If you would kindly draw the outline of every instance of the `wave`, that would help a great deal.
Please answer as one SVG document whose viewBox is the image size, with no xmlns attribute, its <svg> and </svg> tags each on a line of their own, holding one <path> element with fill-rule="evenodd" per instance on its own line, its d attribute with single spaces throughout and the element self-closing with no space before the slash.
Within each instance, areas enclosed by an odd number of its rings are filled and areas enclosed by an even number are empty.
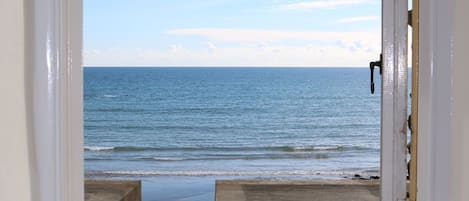
<svg viewBox="0 0 469 201">
<path fill-rule="evenodd" d="M 144 112 L 156 114 L 178 114 L 199 113 L 222 114 L 226 114 L 241 113 L 245 111 L 262 110 L 259 108 L 226 108 L 222 107 L 218 108 L 175 108 L 171 109 L 163 108 L 165 109 L 158 108 L 154 108 L 136 109 L 127 107 L 121 108 L 105 108 L 99 107 L 101 108 L 85 108 L 85 112 L 126 112 L 131 113 Z M 127 95 L 106 95 L 102 96 L 97 97 L 114 98 L 121 97 Z"/>
<path fill-rule="evenodd" d="M 90 157 L 86 157 L 85 160 L 90 161 L 114 161 L 118 160 L 123 161 L 141 161 L 139 160 L 148 161 L 170 162 L 191 161 L 208 161 L 231 160 L 260 160 L 267 159 L 271 160 L 280 159 L 326 159 L 331 157 L 326 154 L 301 155 L 293 154 L 276 155 L 270 154 L 259 154 L 257 155 L 240 155 L 213 157 L 209 156 L 201 157 L 185 157 L 187 158 L 181 157 L 146 157 L 128 158 L 118 157 L 112 158 Z"/>
<path fill-rule="evenodd" d="M 149 158 L 141 158 L 143 159 L 147 159 L 159 161 L 178 161 L 189 160 L 186 158 L 170 157 L 151 157 Z"/>
<path fill-rule="evenodd" d="M 116 130 L 114 129 L 127 130 L 136 130 L 140 131 L 145 130 L 152 130 L 150 131 L 159 130 L 192 130 L 190 131 L 198 130 L 202 131 L 220 129 L 234 129 L 233 127 L 207 126 L 191 126 L 177 125 L 173 126 L 141 125 L 123 125 L 103 124 L 101 125 L 85 125 L 85 129 L 90 129 L 88 130 L 97 129 L 111 129 Z M 97 109 L 95 110 L 87 110 L 87 112 L 114 112 L 129 113 L 127 112 L 134 113 L 144 113 L 145 111 L 146 110 L 136 109 Z M 90 120 L 91 123 L 94 120 Z"/>
<path fill-rule="evenodd" d="M 244 151 L 268 151 L 291 152 L 301 152 L 324 151 L 334 151 L 357 150 L 370 150 L 375 148 L 355 146 L 284 146 L 262 147 L 149 147 L 127 146 L 108 147 L 90 146 L 86 146 L 84 151 L 119 151 L 126 152 L 149 151 Z"/>
<path fill-rule="evenodd" d="M 124 97 L 129 95 L 125 94 L 98 94 L 94 96 L 96 96 L 96 97 L 111 98 Z"/>
<path fill-rule="evenodd" d="M 91 157 L 87 157 L 86 156 L 85 161 L 113 161 L 116 159 L 111 158 L 107 158 Z"/>
<path fill-rule="evenodd" d="M 83 95 L 85 96 L 83 97 L 88 98 L 115 98 L 123 96 L 129 96 L 125 94 L 96 94 L 92 93 L 88 94 L 89 93 Z"/>
<path fill-rule="evenodd" d="M 280 149 L 284 151 L 294 151 L 292 152 L 299 151 L 312 151 L 329 150 L 342 150 L 346 148 L 347 147 L 341 146 L 287 146 L 283 147 L 278 147 L 278 149 Z"/>
<path fill-rule="evenodd" d="M 116 148 L 114 147 L 107 147 L 91 146 L 85 146 L 84 149 L 86 151 L 108 151 L 113 150 Z"/>
<path fill-rule="evenodd" d="M 119 95 L 103 94 L 105 95 L 101 95 L 101 97 L 110 98 L 120 97 L 119 96 Z"/>
<path fill-rule="evenodd" d="M 315 170 L 240 170 L 175 170 L 113 170 L 111 171 L 106 171 L 88 172 L 85 176 L 259 176 L 309 176 L 318 175 L 341 176 L 346 176 L 353 175 L 357 173 L 363 174 L 363 171 L 343 170 L 333 170 L 329 171 Z"/>
<path fill-rule="evenodd" d="M 314 147 L 314 150 L 338 150 L 344 147 L 338 146 L 324 146 L 322 147 Z M 301 151 L 301 148 L 300 149 Z"/>
<path fill-rule="evenodd" d="M 227 155 L 214 156 L 190 157 L 182 158 L 184 157 L 145 157 L 137 158 L 137 160 L 160 161 L 164 161 L 168 162 L 175 161 L 200 161 L 229 160 L 257 160 L 268 159 L 272 160 L 277 159 L 325 159 L 331 157 L 326 154 L 256 154 L 248 155 L 250 154 L 244 155 L 231 155 L 225 154 Z"/>
<path fill-rule="evenodd" d="M 127 108 L 98 108 L 96 109 L 85 109 L 85 112 L 114 112 L 131 113 L 139 113 L 149 111 L 145 109 Z"/>
</svg>

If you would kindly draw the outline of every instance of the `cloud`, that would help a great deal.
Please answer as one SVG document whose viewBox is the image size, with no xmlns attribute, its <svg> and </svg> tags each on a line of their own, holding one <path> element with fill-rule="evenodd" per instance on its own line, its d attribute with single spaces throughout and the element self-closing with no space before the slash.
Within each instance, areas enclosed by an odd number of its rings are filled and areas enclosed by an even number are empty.
<svg viewBox="0 0 469 201">
<path fill-rule="evenodd" d="M 217 50 L 217 46 L 211 42 L 209 42 L 205 43 L 205 44 L 207 48 L 210 52 L 215 52 Z"/>
<path fill-rule="evenodd" d="M 281 9 L 290 10 L 304 10 L 317 9 L 319 8 L 324 9 L 328 9 L 345 6 L 349 6 L 362 4 L 369 3 L 369 0 L 317 0 L 315 1 L 310 1 L 300 2 L 282 5 L 280 7 Z"/>
<path fill-rule="evenodd" d="M 360 66 L 366 66 L 368 61 L 380 54 L 380 32 L 325 32 L 303 31 L 291 31 L 244 29 L 199 28 L 195 29 L 183 29 L 167 30 L 166 34 L 196 37 L 200 37 L 200 45 L 174 44 L 162 49 L 122 48 L 84 50 L 84 62 L 86 66 L 269 66 L 273 67 L 302 66 L 333 66 L 337 67 Z"/>
<path fill-rule="evenodd" d="M 209 40 L 227 42 L 254 42 L 258 43 L 292 41 L 305 41 L 309 42 L 314 41 L 334 41 L 338 40 L 345 41 L 352 41 L 361 40 L 371 42 L 375 42 L 380 40 L 380 35 L 378 32 L 374 33 L 366 32 L 325 32 L 303 31 L 287 31 L 269 30 L 247 29 L 234 29 L 212 28 L 195 28 L 193 29 L 181 29 L 169 30 L 165 32 L 166 34 L 188 36 L 195 36 L 202 37 Z"/>
<path fill-rule="evenodd" d="M 342 23 L 350 23 L 366 21 L 373 21 L 378 20 L 381 18 L 378 16 L 360 16 L 358 17 L 352 17 L 339 19 L 337 22 Z"/>
<path fill-rule="evenodd" d="M 147 49 L 105 49 L 84 51 L 84 60 L 85 66 L 266 66 L 273 67 L 304 66 L 341 67 L 358 66 L 362 67 L 366 66 L 368 61 L 376 57 L 380 53 L 379 44 L 375 47 L 368 47 L 359 42 L 354 43 L 338 42 L 335 44 L 324 45 L 306 44 L 303 46 L 296 46 L 264 44 L 260 45 L 256 44 L 248 44 L 231 47 L 221 47 L 219 46 L 215 49 L 208 50 L 206 43 L 197 48 L 190 48 L 179 45 L 174 45 L 169 47 L 165 50 Z"/>
</svg>

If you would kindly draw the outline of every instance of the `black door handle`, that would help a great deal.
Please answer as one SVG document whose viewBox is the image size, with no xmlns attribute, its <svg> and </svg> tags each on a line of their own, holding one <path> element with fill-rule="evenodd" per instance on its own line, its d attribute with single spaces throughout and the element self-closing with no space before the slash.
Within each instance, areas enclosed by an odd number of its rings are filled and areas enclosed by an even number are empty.
<svg viewBox="0 0 469 201">
<path fill-rule="evenodd" d="M 378 61 L 370 62 L 369 66 L 370 68 L 370 80 L 371 94 L 374 94 L 375 89 L 374 78 L 374 68 L 376 67 L 380 68 L 379 69 L 380 76 L 382 73 L 382 54 L 380 54 L 380 60 Z"/>
</svg>

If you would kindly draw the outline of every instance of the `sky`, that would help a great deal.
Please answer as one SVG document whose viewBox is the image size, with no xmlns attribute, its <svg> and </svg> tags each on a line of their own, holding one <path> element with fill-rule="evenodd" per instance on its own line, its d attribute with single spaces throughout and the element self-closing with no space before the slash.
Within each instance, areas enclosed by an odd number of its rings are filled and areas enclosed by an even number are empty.
<svg viewBox="0 0 469 201">
<path fill-rule="evenodd" d="M 84 66 L 91 66 L 253 66 L 280 67 L 366 67 L 370 61 L 378 58 L 380 52 L 381 42 L 380 0 L 84 0 Z"/>
</svg>

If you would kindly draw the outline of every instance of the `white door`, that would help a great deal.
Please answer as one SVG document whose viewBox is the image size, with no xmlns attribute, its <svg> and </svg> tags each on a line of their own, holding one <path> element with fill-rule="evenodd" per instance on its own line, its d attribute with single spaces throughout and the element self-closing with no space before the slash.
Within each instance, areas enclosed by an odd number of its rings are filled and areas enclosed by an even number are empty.
<svg viewBox="0 0 469 201">
<path fill-rule="evenodd" d="M 407 99 L 408 95 L 407 84 L 408 69 L 407 60 L 408 0 L 382 0 L 382 51 L 383 55 L 382 68 L 382 84 L 381 95 L 382 95 L 381 124 L 381 201 L 405 201 L 407 196 L 406 181 L 407 172 L 406 153 L 407 125 Z"/>
</svg>

